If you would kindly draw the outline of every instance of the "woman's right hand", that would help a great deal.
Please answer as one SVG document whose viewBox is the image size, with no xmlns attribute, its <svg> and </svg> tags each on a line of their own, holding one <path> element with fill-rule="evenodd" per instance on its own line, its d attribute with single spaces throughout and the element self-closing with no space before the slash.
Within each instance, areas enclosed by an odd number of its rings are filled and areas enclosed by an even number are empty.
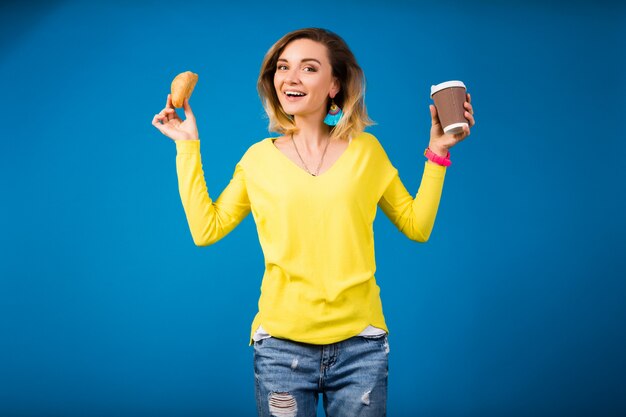
<svg viewBox="0 0 626 417">
<path fill-rule="evenodd" d="M 183 121 L 178 115 L 172 104 L 171 95 L 168 94 L 165 108 L 159 113 L 154 116 L 152 123 L 160 132 L 175 141 L 180 140 L 198 140 L 199 136 L 195 118 L 187 99 L 184 100 L 183 106 L 186 119 Z"/>
</svg>

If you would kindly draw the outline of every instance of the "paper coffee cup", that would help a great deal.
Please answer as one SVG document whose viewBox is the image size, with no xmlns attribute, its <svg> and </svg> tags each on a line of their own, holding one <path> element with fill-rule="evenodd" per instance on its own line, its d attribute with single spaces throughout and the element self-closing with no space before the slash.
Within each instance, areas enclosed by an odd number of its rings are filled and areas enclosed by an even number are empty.
<svg viewBox="0 0 626 417">
<path fill-rule="evenodd" d="M 466 87 L 462 81 L 447 81 L 436 85 L 431 85 L 431 97 L 434 101 L 438 116 L 445 133 L 454 134 L 462 133 L 464 125 L 469 127 L 468 122 L 464 115 L 465 110 L 464 103 L 466 100 Z"/>
</svg>

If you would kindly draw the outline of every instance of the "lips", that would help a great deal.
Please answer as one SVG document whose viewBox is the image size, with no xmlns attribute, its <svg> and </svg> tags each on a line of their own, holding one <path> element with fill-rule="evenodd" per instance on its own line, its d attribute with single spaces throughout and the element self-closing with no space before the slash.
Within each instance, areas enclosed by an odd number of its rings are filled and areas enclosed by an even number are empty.
<svg viewBox="0 0 626 417">
<path fill-rule="evenodd" d="M 298 90 L 292 89 L 287 89 L 283 91 L 284 94 L 288 96 L 293 97 L 305 96 L 307 94 L 303 92 Z"/>
<path fill-rule="evenodd" d="M 305 97 L 306 97 L 306 93 L 301 92 L 296 90 L 287 90 L 283 92 L 283 94 L 285 98 L 288 102 L 295 102 L 299 101 Z"/>
</svg>

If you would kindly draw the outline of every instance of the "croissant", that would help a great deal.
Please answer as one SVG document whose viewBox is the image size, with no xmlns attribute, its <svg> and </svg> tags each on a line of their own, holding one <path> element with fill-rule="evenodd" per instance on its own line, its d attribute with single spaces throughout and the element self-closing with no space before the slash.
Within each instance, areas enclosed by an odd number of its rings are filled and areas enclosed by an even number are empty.
<svg viewBox="0 0 626 417">
<path fill-rule="evenodd" d="M 179 108 L 183 107 L 183 103 L 185 98 L 189 99 L 198 80 L 198 75 L 190 71 L 186 71 L 177 75 L 173 80 L 171 84 L 171 95 L 172 103 L 174 107 Z"/>
</svg>

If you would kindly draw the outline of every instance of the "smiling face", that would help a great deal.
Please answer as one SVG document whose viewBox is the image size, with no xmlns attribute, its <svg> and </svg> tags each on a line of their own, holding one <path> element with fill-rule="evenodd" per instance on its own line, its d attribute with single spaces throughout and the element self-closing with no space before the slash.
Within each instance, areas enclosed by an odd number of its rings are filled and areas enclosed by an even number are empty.
<svg viewBox="0 0 626 417">
<path fill-rule="evenodd" d="M 339 85 L 336 79 L 332 74 L 332 70 L 328 55 L 326 46 L 310 39 L 297 39 L 287 44 L 280 55 L 279 55 L 274 76 L 274 86 L 281 105 L 286 114 L 297 116 L 319 116 L 321 122 L 326 113 L 328 98 L 332 98 L 339 92 Z"/>
</svg>

